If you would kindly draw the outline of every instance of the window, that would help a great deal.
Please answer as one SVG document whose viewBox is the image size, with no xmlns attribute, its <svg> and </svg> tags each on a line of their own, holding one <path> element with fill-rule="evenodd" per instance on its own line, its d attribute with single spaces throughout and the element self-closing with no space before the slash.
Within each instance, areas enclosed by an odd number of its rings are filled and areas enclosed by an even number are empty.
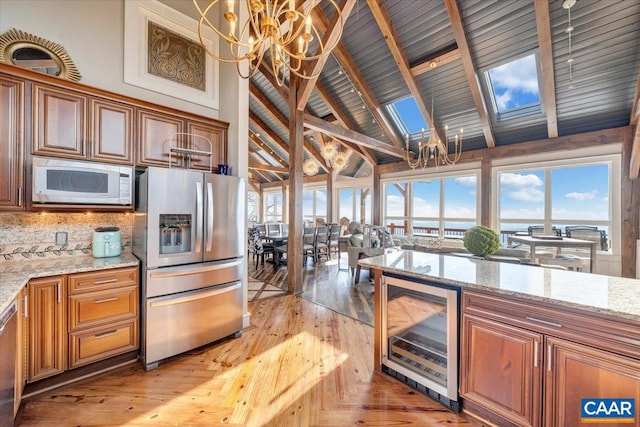
<svg viewBox="0 0 640 427">
<path fill-rule="evenodd" d="M 427 130 L 428 126 L 413 97 L 409 97 L 394 102 L 388 105 L 387 106 L 387 110 L 402 135 L 410 135 L 413 137 L 417 137 L 421 135 L 422 130 Z"/>
<path fill-rule="evenodd" d="M 537 67 L 537 54 L 532 54 L 484 71 L 485 85 L 493 106 L 493 115 L 496 121 L 508 120 L 541 113 L 539 90 L 540 85 Z"/>
<path fill-rule="evenodd" d="M 439 237 L 461 237 L 467 229 L 478 223 L 478 200 L 477 195 L 478 177 L 475 173 L 470 175 L 458 176 L 446 176 L 430 179 L 421 178 L 409 181 L 387 181 L 384 187 L 384 223 L 393 235 L 405 235 Z"/>
<path fill-rule="evenodd" d="M 259 198 L 257 193 L 253 191 L 247 191 L 247 223 L 257 223 L 259 219 L 258 218 L 258 202 Z"/>
<path fill-rule="evenodd" d="M 345 217 L 352 221 L 363 222 L 367 224 L 370 224 L 372 220 L 371 213 L 371 205 L 370 190 L 367 188 L 341 188 L 338 193 L 338 212 L 339 218 Z"/>
<path fill-rule="evenodd" d="M 315 225 L 317 219 L 327 220 L 327 193 L 326 189 L 305 189 L 303 192 L 303 219 Z"/>
<path fill-rule="evenodd" d="M 559 161 L 552 164 L 534 165 L 527 169 L 511 167 L 499 168 L 497 174 L 498 202 L 498 225 L 501 231 L 515 232 L 527 230 L 529 226 L 543 226 L 546 232 L 551 232 L 553 226 L 565 234 L 567 226 L 584 226 L 597 227 L 609 236 L 612 229 L 612 210 L 613 178 L 612 171 L 618 170 L 616 156 L 609 156 L 603 159 L 581 160 L 579 164 L 576 160 Z"/>
<path fill-rule="evenodd" d="M 279 222 L 283 221 L 283 196 L 282 192 L 275 192 L 267 193 L 265 192 L 263 196 L 264 202 L 264 222 Z"/>
</svg>

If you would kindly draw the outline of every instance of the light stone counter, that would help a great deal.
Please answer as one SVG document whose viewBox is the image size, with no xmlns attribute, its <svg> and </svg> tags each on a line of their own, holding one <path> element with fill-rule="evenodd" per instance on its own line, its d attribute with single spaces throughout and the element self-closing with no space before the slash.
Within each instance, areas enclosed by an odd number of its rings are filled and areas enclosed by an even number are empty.
<svg viewBox="0 0 640 427">
<path fill-rule="evenodd" d="M 31 278 L 44 277 L 65 274 L 115 268 L 135 266 L 139 264 L 137 258 L 130 253 L 123 253 L 120 257 L 94 258 L 90 256 L 80 256 L 56 258 L 49 258 L 38 260 L 13 261 L 0 263 L 0 313 L 8 307 Z"/>
<path fill-rule="evenodd" d="M 478 289 L 571 307 L 633 320 L 640 321 L 640 280 L 545 268 L 509 263 L 487 261 L 462 257 L 401 250 L 397 250 L 378 256 L 359 260 L 361 267 L 379 269 L 386 272 L 458 286 L 463 289 Z"/>
</svg>

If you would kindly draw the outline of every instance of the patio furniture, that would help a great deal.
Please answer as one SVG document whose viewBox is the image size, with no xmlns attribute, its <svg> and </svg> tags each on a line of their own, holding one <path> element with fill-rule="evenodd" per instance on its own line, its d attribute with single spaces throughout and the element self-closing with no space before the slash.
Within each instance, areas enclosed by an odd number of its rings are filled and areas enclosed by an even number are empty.
<svg viewBox="0 0 640 427">
<path fill-rule="evenodd" d="M 562 237 L 528 236 L 520 236 L 514 235 L 509 237 L 509 243 L 515 242 L 524 244 L 530 246 L 530 261 L 535 263 L 535 259 L 538 255 L 535 248 L 538 246 L 552 247 L 557 248 L 559 257 L 562 248 L 569 248 L 573 249 L 578 248 L 588 249 L 590 252 L 590 272 L 595 272 L 596 258 L 596 248 L 597 242 L 566 237 Z M 550 257 L 541 257 L 544 258 L 552 258 Z"/>
<path fill-rule="evenodd" d="M 588 226 L 568 226 L 565 228 L 567 237 L 577 238 L 578 239 L 595 241 L 598 244 L 599 250 L 606 251 L 609 249 L 609 244 L 606 232 L 605 230 L 599 230 L 598 227 Z"/>
</svg>

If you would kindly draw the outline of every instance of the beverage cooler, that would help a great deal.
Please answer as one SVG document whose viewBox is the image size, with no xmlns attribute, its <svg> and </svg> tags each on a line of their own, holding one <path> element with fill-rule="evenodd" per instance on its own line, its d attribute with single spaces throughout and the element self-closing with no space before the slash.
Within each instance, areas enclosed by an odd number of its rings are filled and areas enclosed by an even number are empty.
<svg viewBox="0 0 640 427">
<path fill-rule="evenodd" d="M 438 284 L 416 282 L 385 275 L 383 279 L 382 292 L 382 360 L 383 371 L 406 383 L 456 411 L 460 410 L 458 399 L 458 349 L 459 289 Z"/>
</svg>

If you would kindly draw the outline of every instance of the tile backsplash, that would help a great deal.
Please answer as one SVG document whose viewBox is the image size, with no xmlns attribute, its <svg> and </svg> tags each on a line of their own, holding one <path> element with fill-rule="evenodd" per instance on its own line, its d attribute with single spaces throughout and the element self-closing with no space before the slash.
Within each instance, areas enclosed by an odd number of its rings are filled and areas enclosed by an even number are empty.
<svg viewBox="0 0 640 427">
<path fill-rule="evenodd" d="M 87 255 L 91 255 L 92 251 L 93 232 L 96 227 L 113 226 L 120 228 L 123 252 L 130 252 L 131 248 L 133 215 L 126 213 L 18 213 L 16 214 L 0 214 L 0 262 L 24 260 L 31 258 L 42 258 Z M 56 232 L 66 232 L 68 236 L 66 245 L 56 245 Z"/>
</svg>

